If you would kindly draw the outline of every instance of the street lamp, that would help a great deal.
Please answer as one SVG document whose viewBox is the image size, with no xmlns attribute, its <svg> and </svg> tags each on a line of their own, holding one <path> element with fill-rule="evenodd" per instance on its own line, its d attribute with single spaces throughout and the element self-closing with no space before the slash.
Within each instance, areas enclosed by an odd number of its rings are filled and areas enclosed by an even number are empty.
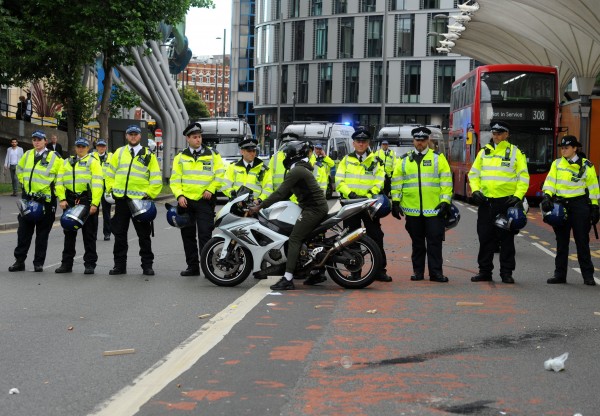
<svg viewBox="0 0 600 416">
<path fill-rule="evenodd" d="M 215 117 L 218 117 L 218 102 L 217 98 L 218 86 L 218 59 L 214 57 L 215 65 L 215 77 L 214 98 L 214 113 Z M 216 39 L 221 39 L 221 37 L 217 37 Z"/>
<path fill-rule="evenodd" d="M 222 81 L 221 102 L 221 111 L 222 117 L 226 115 L 224 106 L 225 88 L 225 57 L 226 35 L 226 29 L 224 29 L 223 44 L 222 68 Z"/>
<path fill-rule="evenodd" d="M 293 105 L 292 118 L 292 122 L 296 121 L 296 91 L 294 91 L 293 94 L 293 101 L 292 99 Z"/>
</svg>

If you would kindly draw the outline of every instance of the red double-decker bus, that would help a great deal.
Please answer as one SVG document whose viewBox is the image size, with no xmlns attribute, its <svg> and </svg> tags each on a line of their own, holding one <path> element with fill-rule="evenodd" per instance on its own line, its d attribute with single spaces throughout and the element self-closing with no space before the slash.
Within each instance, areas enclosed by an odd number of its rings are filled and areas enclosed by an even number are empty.
<svg viewBox="0 0 600 416">
<path fill-rule="evenodd" d="M 555 67 L 514 64 L 480 66 L 458 80 L 452 85 L 448 154 L 453 176 L 454 194 L 465 198 L 470 197 L 471 193 L 467 177 L 470 168 L 481 147 L 489 143 L 491 139 L 490 124 L 491 120 L 502 120 L 508 122 L 511 126 L 509 139 L 510 143 L 518 146 L 526 155 L 530 177 L 530 185 L 526 197 L 534 198 L 543 196 L 542 185 L 555 157 L 559 115 L 558 73 Z"/>
</svg>

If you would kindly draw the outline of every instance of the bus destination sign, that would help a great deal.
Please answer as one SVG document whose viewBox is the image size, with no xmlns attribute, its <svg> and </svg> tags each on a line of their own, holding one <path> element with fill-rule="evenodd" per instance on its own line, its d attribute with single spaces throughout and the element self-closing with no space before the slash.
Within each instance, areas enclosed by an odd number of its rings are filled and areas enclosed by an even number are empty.
<svg viewBox="0 0 600 416">
<path fill-rule="evenodd" d="M 535 109 L 517 108 L 511 109 L 493 109 L 493 119 L 505 120 L 526 121 L 548 121 L 548 117 L 547 110 L 542 108 Z"/>
</svg>

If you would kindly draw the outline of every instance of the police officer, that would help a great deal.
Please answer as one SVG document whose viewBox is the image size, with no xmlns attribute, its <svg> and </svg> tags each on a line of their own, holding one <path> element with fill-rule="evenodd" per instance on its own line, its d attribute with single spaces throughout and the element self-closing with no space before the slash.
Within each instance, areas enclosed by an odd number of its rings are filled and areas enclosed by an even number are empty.
<svg viewBox="0 0 600 416">
<path fill-rule="evenodd" d="M 269 287 L 273 290 L 295 290 L 293 279 L 302 242 L 323 219 L 327 215 L 328 207 L 325 197 L 312 173 L 313 168 L 309 162 L 309 142 L 293 141 L 287 144 L 283 151 L 285 152 L 284 167 L 288 172 L 280 187 L 261 203 L 251 208 L 251 212 L 256 213 L 262 208 L 267 208 L 279 201 L 286 200 L 295 195 L 302 212 L 293 228 L 288 241 L 288 249 L 285 275 L 275 284 Z M 304 281 L 305 285 L 314 285 L 325 281 L 325 276 L 318 274 L 312 274 Z"/>
<path fill-rule="evenodd" d="M 370 150 L 369 145 L 371 137 L 370 133 L 366 130 L 359 128 L 352 134 L 353 144 L 355 151 L 345 156 L 340 162 L 337 169 L 335 178 L 336 182 L 336 189 L 340 194 L 341 198 L 349 199 L 364 198 L 370 198 L 380 193 L 384 183 L 384 170 L 375 154 Z M 387 282 L 391 282 L 392 278 L 387 273 L 387 263 L 384 245 L 384 237 L 379 218 L 372 219 L 366 211 L 344 221 L 344 227 L 348 227 L 351 231 L 359 228 L 363 222 L 367 235 L 377 243 L 381 251 L 383 259 L 383 267 L 381 273 L 377 276 L 376 280 Z"/>
<path fill-rule="evenodd" d="M 98 257 L 96 249 L 96 241 L 98 225 L 98 207 L 100 203 L 103 191 L 103 177 L 101 164 L 93 155 L 88 153 L 89 147 L 89 141 L 84 138 L 79 138 L 75 141 L 76 155 L 64 160 L 60 174 L 60 178 L 57 182 L 56 192 L 59 200 L 59 205 L 64 211 L 77 205 L 85 205 L 89 207 L 89 216 L 82 226 L 82 232 L 85 252 L 83 257 L 84 263 L 84 274 L 94 274 Z M 64 246 L 61 264 L 54 272 L 59 273 L 72 273 L 73 260 L 76 253 L 76 244 L 77 230 L 70 230 L 64 229 Z"/>
<path fill-rule="evenodd" d="M 231 198 L 235 197 L 240 187 L 242 186 L 251 190 L 255 198 L 262 200 L 266 199 L 272 192 L 272 176 L 271 171 L 257 155 L 258 140 L 254 139 L 245 139 L 239 143 L 241 159 L 235 163 L 229 165 L 225 174 L 225 179 L 222 193 Z"/>
<path fill-rule="evenodd" d="M 15 263 L 8 268 L 10 272 L 25 271 L 25 262 L 34 232 L 36 233 L 35 250 L 33 262 L 35 272 L 42 272 L 45 260 L 49 234 L 55 219 L 56 205 L 55 187 L 61 167 L 62 159 L 53 151 L 46 149 L 47 141 L 45 133 L 40 130 L 35 130 L 32 135 L 33 149 L 27 151 L 19 161 L 16 170 L 17 176 L 22 186 L 22 199 L 35 200 L 44 205 L 44 214 L 38 222 L 31 222 L 19 215 L 18 219 L 17 246 L 14 251 Z"/>
<path fill-rule="evenodd" d="M 389 149 L 389 143 L 387 140 L 383 140 L 381 144 L 381 148 L 376 152 L 376 156 L 380 159 L 384 167 L 385 175 L 384 187 L 381 193 L 389 197 L 391 189 L 391 180 L 396 160 L 396 156 L 395 152 Z"/>
<path fill-rule="evenodd" d="M 566 209 L 568 215 L 563 225 L 553 227 L 556 236 L 557 246 L 557 253 L 555 259 L 555 265 L 554 276 L 547 280 L 547 284 L 557 284 L 566 283 L 570 233 L 572 228 L 577 250 L 577 257 L 585 285 L 595 285 L 594 275 L 594 268 L 591 258 L 589 243 L 589 233 L 592 224 L 597 224 L 600 218 L 600 209 L 598 203 L 600 195 L 598 181 L 593 164 L 588 160 L 578 155 L 577 148 L 581 145 L 575 136 L 565 135 L 559 144 L 562 157 L 554 161 L 543 186 L 544 197 L 541 204 L 542 210 L 546 212 L 551 211 L 553 207 L 553 200 L 558 200 Z"/>
<path fill-rule="evenodd" d="M 101 204 L 103 219 L 103 229 L 104 241 L 110 241 L 111 229 L 110 225 L 111 219 L 111 204 L 105 198 L 106 188 L 104 178 L 103 180 L 103 192 L 101 200 Z M 112 156 L 112 152 L 107 152 L 107 141 L 103 139 L 99 139 L 96 143 L 96 150 L 95 155 L 102 167 L 103 177 L 107 175 L 105 171 L 109 165 L 109 162 Z"/>
<path fill-rule="evenodd" d="M 283 161 L 285 158 L 285 154 L 282 149 L 284 148 L 283 144 L 290 141 L 296 141 L 300 140 L 299 136 L 296 133 L 291 132 L 287 133 L 283 133 L 280 137 L 280 143 L 279 150 L 274 154 L 269 163 L 269 165 L 272 171 L 272 189 L 275 190 L 280 186 L 284 179 L 287 169 L 283 166 Z"/>
<path fill-rule="evenodd" d="M 314 166 L 316 173 L 316 178 L 321 188 L 325 193 L 326 197 L 329 185 L 331 169 L 335 166 L 335 162 L 327 155 L 325 154 L 322 143 L 316 143 L 314 146 L 314 154 L 316 158 Z"/>
<path fill-rule="evenodd" d="M 105 178 L 106 190 L 115 200 L 115 213 L 111 222 L 112 231 L 115 237 L 115 242 L 113 250 L 114 266 L 108 273 L 112 275 L 126 274 L 128 243 L 127 236 L 131 215 L 127 200 L 134 199 L 153 199 L 158 196 L 162 188 L 162 178 L 160 168 L 156 156 L 140 144 L 141 138 L 141 129 L 136 125 L 129 125 L 126 130 L 126 139 L 128 144 L 117 149 L 110 159 L 110 163 L 105 170 Z M 142 273 L 149 276 L 154 275 L 153 264 L 154 256 L 151 245 L 152 222 L 145 222 L 133 221 L 134 227 L 139 240 Z"/>
<path fill-rule="evenodd" d="M 424 279 L 425 259 L 427 257 L 430 280 L 436 282 L 448 282 L 448 278 L 443 273 L 442 243 L 445 231 L 445 219 L 450 213 L 450 205 L 453 191 L 450 167 L 444 155 L 429 149 L 431 130 L 426 127 L 417 127 L 411 131 L 415 149 L 410 151 L 398 159 L 392 177 L 392 215 L 398 219 L 405 214 L 406 218 L 406 229 L 412 239 L 412 256 L 413 274 L 410 280 L 419 281 Z"/>
<path fill-rule="evenodd" d="M 493 259 L 494 252 L 500 240 L 500 276 L 503 283 L 512 284 L 514 280 L 512 274 L 516 266 L 515 255 L 514 235 L 512 231 L 500 229 L 494 225 L 497 214 L 505 215 L 509 207 L 522 206 L 522 200 L 526 193 L 529 185 L 529 176 L 526 157 L 516 146 L 508 142 L 510 126 L 505 121 L 491 121 L 490 126 L 492 141 L 479 151 L 468 175 L 471 189 L 473 202 L 478 205 L 477 231 L 480 245 L 478 257 L 479 273 L 471 278 L 472 282 L 492 281 Z"/>
<path fill-rule="evenodd" d="M 215 193 L 224 185 L 225 168 L 221 156 L 216 150 L 202 144 L 202 128 L 200 123 L 194 122 L 187 126 L 183 133 L 187 138 L 188 148 L 175 156 L 170 180 L 170 186 L 180 208 L 188 212 L 194 225 L 180 229 L 186 258 L 187 269 L 180 272 L 180 276 L 200 276 L 199 253 L 210 238 L 214 227 L 214 210 L 216 203 Z"/>
</svg>

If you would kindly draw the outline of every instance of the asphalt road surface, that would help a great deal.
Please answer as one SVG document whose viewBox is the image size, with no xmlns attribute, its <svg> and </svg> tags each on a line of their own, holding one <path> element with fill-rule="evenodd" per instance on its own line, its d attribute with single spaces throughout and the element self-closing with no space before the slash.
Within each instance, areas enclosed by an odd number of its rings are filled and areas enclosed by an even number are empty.
<svg viewBox="0 0 600 416">
<path fill-rule="evenodd" d="M 553 273 L 554 235 L 542 221 L 536 208 L 530 212 L 527 228 L 517 237 L 516 285 L 501 284 L 496 266 L 494 283 L 471 283 L 469 279 L 476 272 L 477 242 L 474 207 L 461 204 L 461 223 L 447 234 L 444 250 L 445 271 L 450 283 L 411 282 L 410 242 L 402 222 L 389 216 L 383 220 L 391 283 L 377 282 L 365 290 L 344 290 L 329 281 L 314 288 L 296 281 L 296 291 L 273 293 L 267 288 L 278 276 L 262 282 L 251 278 L 236 288 L 218 288 L 202 277 L 179 277 L 185 263 L 179 231 L 169 227 L 160 207 L 153 242 L 156 277 L 141 275 L 137 239 L 131 226 L 128 275 L 111 277 L 113 242 L 98 241 L 99 262 L 94 276 L 83 276 L 82 245 L 80 240 L 73 274 L 54 274 L 60 262 L 63 236 L 57 221 L 51 237 L 44 273 L 32 273 L 31 250 L 26 272 L 7 273 L 16 243 L 16 230 L 0 231 L 0 248 L 4 254 L 0 276 L 0 416 L 127 415 L 485 415 L 599 415 L 600 401 L 596 388 L 600 379 L 600 287 L 583 286 L 573 246 L 567 285 L 550 286 L 544 283 Z M 544 360 L 569 352 L 564 372 L 545 371 Z M 10 197 L 0 197 L 0 221 L 14 221 Z M 592 239 L 591 246 L 596 266 L 600 266 L 600 243 Z M 8 394 L 15 387 L 20 394 Z"/>
</svg>

